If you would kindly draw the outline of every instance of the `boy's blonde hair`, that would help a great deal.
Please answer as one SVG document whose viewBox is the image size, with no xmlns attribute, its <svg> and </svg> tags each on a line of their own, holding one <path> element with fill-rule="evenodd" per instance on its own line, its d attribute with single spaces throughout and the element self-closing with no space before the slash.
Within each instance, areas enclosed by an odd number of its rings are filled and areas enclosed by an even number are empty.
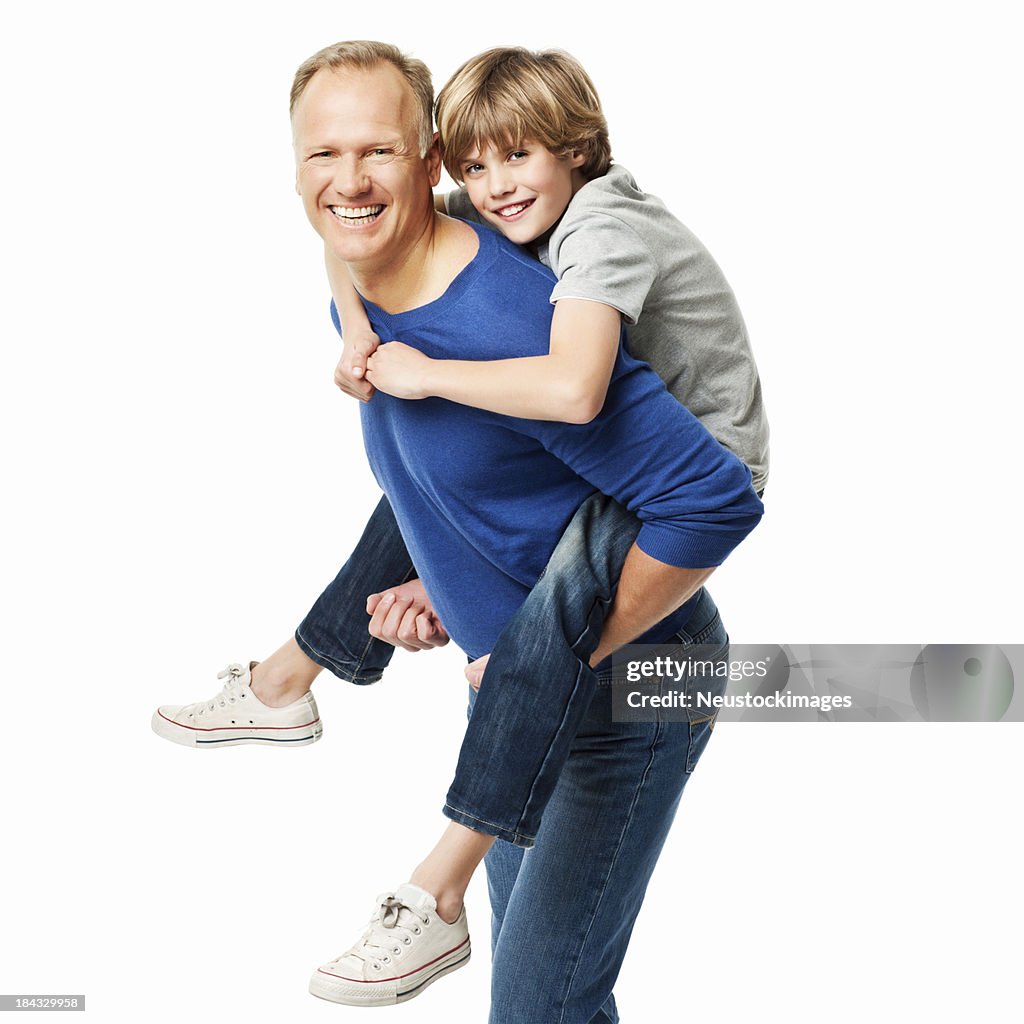
<svg viewBox="0 0 1024 1024">
<path fill-rule="evenodd" d="M 463 181 L 459 164 L 470 153 L 490 145 L 515 146 L 527 140 L 536 140 L 557 156 L 564 157 L 578 151 L 587 157 L 580 169 L 587 180 L 605 174 L 612 160 L 606 120 L 594 85 L 582 67 L 571 55 L 559 50 L 532 51 L 517 47 L 491 49 L 467 61 L 456 71 L 437 96 L 436 115 L 445 167 L 456 182 Z"/>
<path fill-rule="evenodd" d="M 343 41 L 325 47 L 303 62 L 296 72 L 291 89 L 289 112 L 293 114 L 297 102 L 315 74 L 326 67 L 332 70 L 370 70 L 383 64 L 390 64 L 400 73 L 409 86 L 416 100 L 417 116 L 417 134 L 421 156 L 425 156 L 433 141 L 433 87 L 430 71 L 422 61 L 408 56 L 391 44 L 370 40 Z"/>
</svg>

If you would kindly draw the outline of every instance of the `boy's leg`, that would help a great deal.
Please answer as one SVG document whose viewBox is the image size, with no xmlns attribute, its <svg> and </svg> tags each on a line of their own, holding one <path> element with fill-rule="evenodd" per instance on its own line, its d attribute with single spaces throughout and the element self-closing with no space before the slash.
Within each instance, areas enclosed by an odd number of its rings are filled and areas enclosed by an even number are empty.
<svg viewBox="0 0 1024 1024">
<path fill-rule="evenodd" d="M 379 680 L 395 648 L 368 635 L 370 617 L 365 610 L 367 596 L 405 582 L 416 574 L 386 497 L 381 499 L 351 556 L 300 625 L 295 635 L 263 662 L 231 665 L 217 676 L 226 681 L 220 693 L 204 701 L 186 705 L 163 705 L 153 714 L 152 727 L 159 735 L 181 745 L 210 747 L 248 743 L 300 745 L 317 741 L 322 731 L 315 701 L 309 689 L 323 667 L 341 678 L 361 685 Z"/>
<path fill-rule="evenodd" d="M 538 583 L 501 635 L 491 654 L 461 750 L 456 773 L 443 812 L 452 820 L 520 846 L 532 847 L 543 811 L 557 781 L 574 737 L 594 694 L 596 675 L 589 667 L 589 657 L 596 648 L 626 556 L 639 530 L 639 520 L 611 499 L 599 493 L 588 498 L 573 517 Z"/>
<path fill-rule="evenodd" d="M 351 556 L 314 604 L 295 632 L 295 642 L 304 655 L 343 680 L 358 684 L 369 684 L 380 679 L 394 652 L 394 647 L 368 634 L 370 616 L 365 610 L 367 596 L 399 585 L 415 577 L 416 573 L 387 498 L 382 497 Z"/>
</svg>

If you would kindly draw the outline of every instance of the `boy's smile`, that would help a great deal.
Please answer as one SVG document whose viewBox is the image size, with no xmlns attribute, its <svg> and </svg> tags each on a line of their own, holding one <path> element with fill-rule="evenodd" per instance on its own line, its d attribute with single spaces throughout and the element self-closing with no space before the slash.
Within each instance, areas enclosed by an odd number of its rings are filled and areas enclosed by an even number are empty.
<svg viewBox="0 0 1024 1024">
<path fill-rule="evenodd" d="M 523 215 L 534 203 L 535 199 L 532 198 L 527 200 L 514 203 L 500 207 L 494 211 L 500 217 L 507 222 L 513 221 Z"/>
<path fill-rule="evenodd" d="M 584 155 L 576 153 L 566 157 L 558 157 L 538 143 L 528 141 L 511 148 L 489 145 L 467 155 L 460 164 L 469 198 L 486 222 L 495 226 L 512 241 L 524 245 L 546 234 L 560 219 L 573 195 L 586 182 L 578 168 L 584 163 Z"/>
</svg>

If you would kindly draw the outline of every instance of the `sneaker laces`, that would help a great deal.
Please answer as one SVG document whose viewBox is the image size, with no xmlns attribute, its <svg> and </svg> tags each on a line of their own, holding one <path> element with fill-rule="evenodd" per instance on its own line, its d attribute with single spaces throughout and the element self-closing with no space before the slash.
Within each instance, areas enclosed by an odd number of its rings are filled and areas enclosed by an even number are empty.
<svg viewBox="0 0 1024 1024">
<path fill-rule="evenodd" d="M 235 703 L 236 699 L 244 697 L 240 681 L 247 671 L 246 667 L 239 663 L 233 663 L 217 674 L 217 680 L 226 680 L 220 692 L 210 699 L 190 705 L 189 710 L 197 710 L 201 715 L 207 711 L 214 711 L 218 705 L 222 707 L 229 703 Z"/>
<path fill-rule="evenodd" d="M 429 925 L 429 917 L 397 899 L 392 892 L 377 896 L 378 907 L 361 939 L 342 957 L 351 956 L 368 963 L 376 970 L 381 970 L 383 965 L 391 962 L 392 957 L 401 955 L 401 947 L 408 947 L 421 932 L 423 926 Z"/>
</svg>

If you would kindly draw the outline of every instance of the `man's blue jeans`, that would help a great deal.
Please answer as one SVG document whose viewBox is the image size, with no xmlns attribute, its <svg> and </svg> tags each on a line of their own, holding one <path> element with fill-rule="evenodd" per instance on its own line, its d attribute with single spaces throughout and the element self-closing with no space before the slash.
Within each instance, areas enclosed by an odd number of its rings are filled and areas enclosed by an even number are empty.
<svg viewBox="0 0 1024 1024">
<path fill-rule="evenodd" d="M 587 665 L 598 642 L 626 555 L 639 530 L 639 521 L 613 500 L 597 492 L 584 502 L 570 523 L 539 580 L 494 647 L 460 753 L 456 774 L 443 811 L 453 820 L 521 847 L 529 848 L 536 840 L 544 808 L 551 796 L 595 692 L 598 677 Z M 359 684 L 379 680 L 394 648 L 369 636 L 365 597 L 405 581 L 417 575 L 385 497 L 373 514 L 353 554 L 299 626 L 294 637 L 305 654 L 340 677 Z"/>
<path fill-rule="evenodd" d="M 600 673 L 590 706 L 570 746 L 569 754 L 548 805 L 533 850 L 498 841 L 485 858 L 492 909 L 492 982 L 490 1024 L 615 1024 L 619 1019 L 612 990 L 624 957 L 631 932 L 683 790 L 711 735 L 715 720 L 697 707 L 693 678 L 682 681 L 692 697 L 689 722 L 612 723 L 610 673 Z M 718 650 L 709 660 L 728 658 L 728 638 L 712 599 L 702 590 L 690 618 L 677 637 L 682 650 L 698 643 Z M 706 676 L 699 681 L 702 692 L 724 693 L 724 676 L 709 690 Z M 471 697 L 471 724 L 481 703 Z"/>
</svg>

